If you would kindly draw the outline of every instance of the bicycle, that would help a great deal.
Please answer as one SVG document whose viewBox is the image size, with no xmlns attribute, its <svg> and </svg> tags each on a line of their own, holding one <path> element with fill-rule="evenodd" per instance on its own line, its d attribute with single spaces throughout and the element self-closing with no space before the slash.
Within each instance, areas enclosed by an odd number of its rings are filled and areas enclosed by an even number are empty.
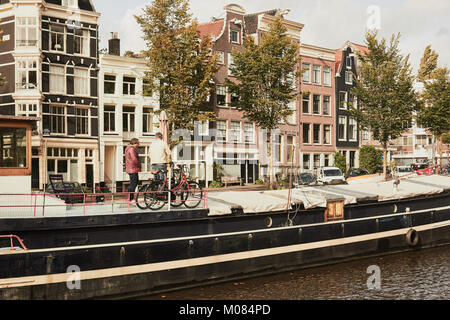
<svg viewBox="0 0 450 320">
<path fill-rule="evenodd" d="M 186 169 L 184 165 L 182 168 L 176 169 L 173 170 L 172 180 L 175 187 L 169 191 L 169 187 L 167 175 L 167 170 L 155 171 L 151 172 L 155 175 L 162 173 L 166 177 L 162 180 L 157 179 L 153 180 L 149 180 L 150 183 L 139 188 L 138 200 L 141 193 L 143 195 L 145 207 L 140 201 L 136 200 L 137 206 L 144 211 L 146 208 L 154 211 L 159 210 L 168 202 L 168 194 L 171 193 L 171 206 L 177 208 L 183 205 L 187 208 L 193 209 L 198 207 L 203 198 L 203 191 L 197 182 L 188 179 L 186 173 Z"/>
</svg>

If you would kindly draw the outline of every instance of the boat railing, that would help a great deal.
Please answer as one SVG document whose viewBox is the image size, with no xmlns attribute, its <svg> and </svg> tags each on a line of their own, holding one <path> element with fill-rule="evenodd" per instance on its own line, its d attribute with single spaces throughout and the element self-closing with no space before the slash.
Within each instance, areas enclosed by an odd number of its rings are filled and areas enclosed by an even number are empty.
<svg viewBox="0 0 450 320">
<path fill-rule="evenodd" d="M 16 250 L 14 246 L 14 239 L 16 239 L 19 243 L 21 247 L 23 250 L 27 250 L 26 246 L 24 244 L 22 239 L 15 235 L 0 235 L 0 239 L 10 239 L 10 251 L 14 251 Z"/>
<path fill-rule="evenodd" d="M 139 208 L 136 204 L 129 201 L 131 192 L 110 192 L 80 193 L 60 193 L 38 192 L 27 194 L 0 194 L 0 218 L 27 218 L 79 216 L 136 213 L 148 213 L 162 211 L 172 211 L 173 209 L 182 210 L 187 209 L 180 203 L 178 199 L 170 199 L 171 195 L 167 190 L 168 196 L 162 200 L 165 204 L 162 209 L 155 211 L 145 208 L 144 196 L 150 194 L 162 192 L 152 191 L 150 192 L 139 192 L 138 204 L 145 209 Z M 204 191 L 201 199 L 188 199 L 183 201 L 188 202 L 201 200 L 197 208 L 208 209 L 208 193 Z"/>
</svg>

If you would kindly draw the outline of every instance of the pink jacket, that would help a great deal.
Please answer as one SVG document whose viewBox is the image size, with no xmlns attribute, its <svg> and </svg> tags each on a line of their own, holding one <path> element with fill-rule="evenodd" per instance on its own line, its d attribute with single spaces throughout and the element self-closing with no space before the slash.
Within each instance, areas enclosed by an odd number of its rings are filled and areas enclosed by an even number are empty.
<svg viewBox="0 0 450 320">
<path fill-rule="evenodd" d="M 125 162 L 126 169 L 126 173 L 131 174 L 137 173 L 141 172 L 141 166 L 137 150 L 132 146 L 128 146 L 125 151 L 125 158 L 126 164 Z"/>
</svg>

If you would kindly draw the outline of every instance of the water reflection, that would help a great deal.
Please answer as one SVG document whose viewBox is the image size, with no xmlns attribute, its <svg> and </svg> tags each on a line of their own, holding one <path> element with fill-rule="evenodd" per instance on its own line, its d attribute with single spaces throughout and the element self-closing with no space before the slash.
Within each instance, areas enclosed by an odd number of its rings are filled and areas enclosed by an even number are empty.
<svg viewBox="0 0 450 320">
<path fill-rule="evenodd" d="M 143 298 L 147 300 L 167 299 L 172 300 L 182 300 L 186 299 L 195 300 L 361 300 L 365 299 L 376 300 L 445 300 L 450 299 L 450 246 L 441 247 L 371 258 L 344 263 L 249 279 L 157 295 Z M 374 265 L 380 267 L 380 290 L 368 290 L 368 280 L 372 274 L 367 272 L 367 268 Z"/>
</svg>

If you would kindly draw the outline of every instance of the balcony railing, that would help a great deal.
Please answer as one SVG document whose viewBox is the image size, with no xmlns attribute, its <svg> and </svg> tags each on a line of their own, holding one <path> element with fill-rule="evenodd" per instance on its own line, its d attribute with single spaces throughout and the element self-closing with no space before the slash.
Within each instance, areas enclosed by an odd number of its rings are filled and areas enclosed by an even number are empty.
<svg viewBox="0 0 450 320">
<path fill-rule="evenodd" d="M 36 90 L 37 88 L 37 84 L 33 83 L 16 83 L 16 91 L 31 90 Z"/>
<path fill-rule="evenodd" d="M 38 44 L 38 40 L 16 40 L 16 46 L 19 47 L 36 47 Z"/>
</svg>

